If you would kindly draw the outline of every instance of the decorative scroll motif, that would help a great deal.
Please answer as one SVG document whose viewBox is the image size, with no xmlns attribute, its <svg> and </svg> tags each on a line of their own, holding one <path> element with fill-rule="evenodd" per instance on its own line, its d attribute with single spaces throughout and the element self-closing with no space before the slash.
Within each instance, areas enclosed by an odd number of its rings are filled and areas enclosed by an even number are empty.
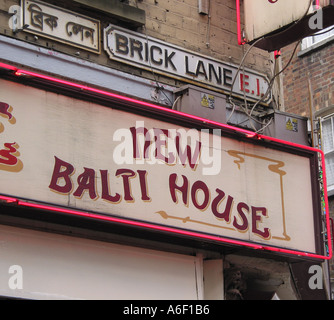
<svg viewBox="0 0 334 320">
<path fill-rule="evenodd" d="M 175 215 L 168 214 L 165 210 L 156 211 L 164 220 L 177 220 L 186 225 L 200 225 L 209 227 L 215 229 L 223 229 L 243 233 L 250 232 L 254 235 L 262 239 L 267 240 L 274 239 L 282 241 L 290 241 L 291 239 L 287 232 L 286 214 L 285 210 L 283 178 L 287 173 L 284 169 L 285 162 L 278 160 L 249 153 L 242 152 L 235 150 L 228 150 L 227 154 L 236 159 L 232 161 L 237 165 L 239 170 L 241 170 L 241 165 L 247 161 L 247 158 L 254 158 L 268 162 L 267 166 L 268 170 L 278 175 L 279 179 L 279 194 L 281 203 L 282 227 L 282 234 L 272 234 L 271 228 L 265 227 L 257 224 L 264 217 L 269 217 L 269 210 L 265 207 L 255 207 L 245 202 L 241 202 L 237 203 L 232 195 L 227 195 L 223 190 L 216 189 L 218 195 L 208 191 L 208 195 L 204 199 L 209 199 L 213 197 L 211 207 L 212 214 L 217 218 L 217 223 L 210 223 L 189 217 L 191 216 L 182 217 Z M 186 188 L 177 187 L 179 191 L 183 194 L 185 200 L 189 198 L 186 189 L 188 189 L 188 180 L 183 176 L 184 184 Z M 170 191 L 174 202 L 177 203 L 174 193 L 175 185 L 174 186 L 172 175 L 170 181 Z M 202 209 L 198 205 L 196 198 L 196 192 L 193 192 L 194 186 L 191 187 L 192 192 L 191 197 L 197 209 Z M 195 186 L 203 192 L 208 190 L 204 183 Z M 203 200 L 203 207 L 209 207 L 208 200 Z M 233 210 L 233 206 L 237 212 L 237 219 Z M 243 223 L 238 222 L 239 218 Z M 185 203 L 187 207 L 189 203 Z"/>
<path fill-rule="evenodd" d="M 216 224 L 212 224 L 196 220 L 190 218 L 189 216 L 185 218 L 169 215 L 164 211 L 158 211 L 157 214 L 160 214 L 161 217 L 166 220 L 168 219 L 172 219 L 179 220 L 186 224 L 187 223 L 193 223 L 200 224 L 216 228 L 218 228 L 234 231 L 236 230 L 233 228 L 220 225 Z"/>
<path fill-rule="evenodd" d="M 54 40 L 97 53 L 100 53 L 100 21 L 49 4 L 40 2 L 36 0 L 21 0 L 21 5 L 23 9 L 23 25 L 25 26 L 24 31 L 30 32 Z"/>
<path fill-rule="evenodd" d="M 237 158 L 234 162 L 240 170 L 242 163 L 245 163 L 245 157 L 251 157 L 263 160 L 269 162 L 268 169 L 273 172 L 279 174 L 280 189 L 281 193 L 280 194 L 282 210 L 283 237 L 281 236 L 274 236 L 271 238 L 275 239 L 288 241 L 292 239 L 290 237 L 287 233 L 286 226 L 286 217 L 284 199 L 284 194 L 283 177 L 287 173 L 282 169 L 286 164 L 282 161 L 277 160 L 260 156 L 253 154 L 240 152 L 235 150 L 229 150 L 228 153 L 231 156 Z"/>
<path fill-rule="evenodd" d="M 23 166 L 22 161 L 18 159 L 20 153 L 18 152 L 19 146 L 15 141 L 11 143 L 4 143 L 4 147 L 2 150 L 0 144 L 0 170 L 12 172 L 18 172 L 22 170 Z M 7 119 L 8 123 L 12 125 L 16 124 L 16 120 L 12 113 L 13 108 L 9 104 L 4 102 L 0 102 L 0 118 L 3 118 Z M 5 126 L 0 121 L 0 134 L 5 131 Z"/>
</svg>

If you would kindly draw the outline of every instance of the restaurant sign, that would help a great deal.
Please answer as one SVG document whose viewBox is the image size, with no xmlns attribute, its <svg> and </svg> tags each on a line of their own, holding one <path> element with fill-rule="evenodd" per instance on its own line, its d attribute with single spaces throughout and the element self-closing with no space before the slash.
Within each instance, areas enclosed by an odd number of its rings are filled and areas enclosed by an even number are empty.
<svg viewBox="0 0 334 320">
<path fill-rule="evenodd" d="M 161 230 L 201 237 L 241 245 L 253 244 L 261 248 L 284 248 L 302 254 L 306 253 L 318 254 L 319 245 L 315 215 L 320 214 L 314 196 L 316 178 L 311 167 L 311 158 L 297 152 L 292 153 L 247 141 L 225 136 L 219 128 L 196 130 L 160 120 L 117 110 L 117 101 L 112 109 L 98 104 L 61 95 L 5 80 L 0 80 L 0 194 L 40 203 L 93 213 L 105 217 L 121 219 Z"/>
<path fill-rule="evenodd" d="M 21 0 L 22 13 L 22 25 L 25 31 L 67 44 L 83 49 L 97 53 L 100 53 L 100 21 L 62 8 L 51 5 L 47 3 L 34 0 Z"/>
<path fill-rule="evenodd" d="M 142 34 L 118 27 L 119 26 L 111 25 L 104 29 L 104 48 L 111 59 L 125 63 L 157 73 L 165 75 L 187 82 L 222 91 L 226 94 L 232 94 L 244 98 L 244 94 L 248 99 L 257 100 L 263 97 L 267 92 L 269 84 L 266 76 L 258 73 L 246 68 L 243 72 L 238 72 L 238 66 L 220 61 L 211 57 L 202 55 Z M 270 93 L 267 97 L 263 98 L 263 103 L 268 103 L 271 99 Z"/>
</svg>

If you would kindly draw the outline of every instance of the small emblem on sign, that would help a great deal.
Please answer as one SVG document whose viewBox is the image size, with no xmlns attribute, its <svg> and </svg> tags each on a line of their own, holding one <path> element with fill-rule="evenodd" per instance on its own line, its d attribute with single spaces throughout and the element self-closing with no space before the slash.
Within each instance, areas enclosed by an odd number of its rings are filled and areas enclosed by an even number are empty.
<svg viewBox="0 0 334 320">
<path fill-rule="evenodd" d="M 286 117 L 286 130 L 292 131 L 294 132 L 298 132 L 298 120 L 294 118 L 288 117 Z"/>
<path fill-rule="evenodd" d="M 213 109 L 215 108 L 215 97 L 212 95 L 201 93 L 201 105 L 208 108 Z"/>
</svg>

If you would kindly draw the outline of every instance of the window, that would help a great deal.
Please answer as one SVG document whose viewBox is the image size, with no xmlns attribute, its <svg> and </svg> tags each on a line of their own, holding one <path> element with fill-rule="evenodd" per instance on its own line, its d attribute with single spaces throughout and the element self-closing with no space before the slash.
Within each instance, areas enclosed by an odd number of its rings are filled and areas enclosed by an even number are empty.
<svg viewBox="0 0 334 320">
<path fill-rule="evenodd" d="M 334 27 L 332 26 L 329 27 L 314 34 L 313 35 L 303 39 L 302 41 L 301 48 L 302 51 L 311 48 L 317 47 L 325 43 L 327 43 L 327 41 L 332 40 L 334 39 Z"/>
<path fill-rule="evenodd" d="M 322 135 L 323 151 L 325 155 L 326 169 L 327 185 L 328 191 L 328 195 L 334 195 L 334 115 L 330 115 L 332 116 L 327 117 L 322 120 Z"/>
</svg>

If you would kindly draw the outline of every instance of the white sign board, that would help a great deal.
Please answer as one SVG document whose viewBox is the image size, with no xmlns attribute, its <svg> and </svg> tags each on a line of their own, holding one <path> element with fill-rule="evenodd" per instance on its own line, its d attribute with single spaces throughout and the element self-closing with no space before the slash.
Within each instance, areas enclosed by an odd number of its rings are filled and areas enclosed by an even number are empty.
<svg viewBox="0 0 334 320">
<path fill-rule="evenodd" d="M 100 53 L 100 23 L 98 20 L 58 7 L 56 7 L 46 3 L 33 0 L 21 0 L 21 5 L 23 12 L 22 18 L 23 20 L 22 25 L 25 31 L 29 32 L 74 46 L 97 53 Z"/>
<path fill-rule="evenodd" d="M 262 37 L 278 30 L 302 18 L 313 11 L 313 7 L 311 5 L 310 0 L 257 0 L 244 0 L 245 33 L 247 41 L 251 41 Z"/>
<path fill-rule="evenodd" d="M 218 129 L 212 134 L 205 130 L 188 129 L 177 125 L 45 91 L 5 80 L 0 80 L 0 194 L 87 211 L 179 229 L 183 229 L 230 239 L 314 253 L 316 248 L 310 160 L 306 157 L 222 136 Z"/>
<path fill-rule="evenodd" d="M 104 29 L 104 47 L 110 58 L 125 63 L 145 69 L 149 71 L 166 75 L 191 83 L 211 88 L 222 91 L 228 94 L 232 91 L 232 94 L 243 98 L 245 94 L 248 99 L 257 100 L 261 98 L 267 91 L 269 83 L 265 75 L 258 73 L 246 68 L 245 72 L 238 72 L 238 66 L 220 61 L 185 49 L 142 34 L 118 27 L 119 26 L 111 25 Z M 267 104 L 271 99 L 270 95 L 263 100 Z"/>
</svg>

